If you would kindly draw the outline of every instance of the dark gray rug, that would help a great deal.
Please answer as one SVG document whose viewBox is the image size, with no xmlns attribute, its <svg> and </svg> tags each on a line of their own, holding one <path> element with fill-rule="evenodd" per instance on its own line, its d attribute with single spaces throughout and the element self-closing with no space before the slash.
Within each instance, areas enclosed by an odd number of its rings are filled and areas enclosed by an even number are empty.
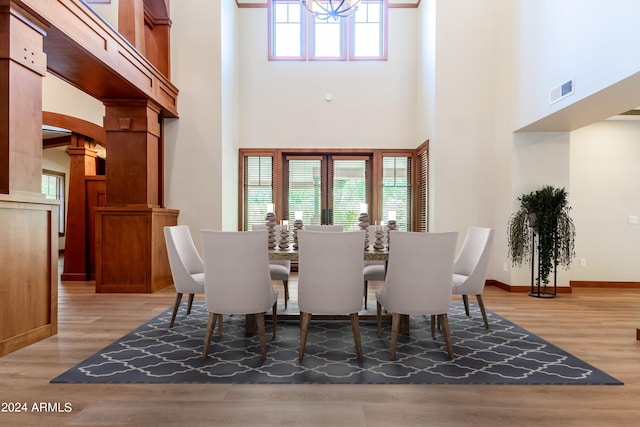
<svg viewBox="0 0 640 427">
<path fill-rule="evenodd" d="M 201 356 L 208 315 L 202 301 L 195 301 L 192 313 L 187 317 L 184 308 L 180 311 L 173 329 L 168 329 L 171 308 L 51 381 L 55 383 L 297 383 L 370 384 L 569 384 L 574 385 L 623 384 L 614 378 L 492 312 L 488 313 L 491 330 L 485 329 L 477 306 L 471 305 L 471 317 L 466 317 L 461 303 L 454 302 L 449 313 L 455 359 L 451 361 L 447 357 L 441 334 L 431 339 L 429 319 L 422 316 L 412 316 L 410 336 L 400 336 L 395 361 L 389 361 L 390 323 L 385 323 L 382 338 L 377 338 L 375 322 L 360 322 L 364 359 L 357 361 L 350 321 L 312 321 L 305 357 L 298 362 L 299 323 L 279 321 L 277 339 L 268 342 L 267 360 L 260 359 L 258 336 L 244 336 L 244 316 L 225 316 L 222 338 L 215 334 L 206 361 Z M 267 324 L 268 339 L 271 330 Z"/>
</svg>

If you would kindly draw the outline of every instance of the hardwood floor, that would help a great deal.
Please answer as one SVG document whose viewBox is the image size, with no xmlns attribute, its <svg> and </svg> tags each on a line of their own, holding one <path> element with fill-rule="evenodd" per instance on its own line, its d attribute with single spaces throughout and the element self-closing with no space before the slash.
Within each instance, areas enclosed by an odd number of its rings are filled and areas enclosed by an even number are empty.
<svg viewBox="0 0 640 427">
<path fill-rule="evenodd" d="M 175 294 L 171 288 L 152 294 L 95 294 L 92 282 L 66 282 L 60 285 L 58 335 L 0 358 L 0 425 L 169 426 L 209 426 L 214 425 L 247 426 L 286 425 L 303 426 L 327 425 L 342 426 L 512 426 L 516 425 L 601 426 L 636 425 L 640 416 L 640 342 L 636 341 L 636 328 L 640 326 L 640 289 L 606 289 L 580 288 L 551 300 L 543 300 L 490 287 L 485 290 L 484 299 L 486 307 L 568 351 L 623 381 L 625 386 L 359 385 L 251 385 L 49 384 L 53 378 L 172 305 Z M 10 404 L 27 403 L 27 413 L 7 413 Z M 50 413 L 33 411 L 33 403 L 48 405 Z M 376 286 L 369 286 L 372 297 Z"/>
</svg>

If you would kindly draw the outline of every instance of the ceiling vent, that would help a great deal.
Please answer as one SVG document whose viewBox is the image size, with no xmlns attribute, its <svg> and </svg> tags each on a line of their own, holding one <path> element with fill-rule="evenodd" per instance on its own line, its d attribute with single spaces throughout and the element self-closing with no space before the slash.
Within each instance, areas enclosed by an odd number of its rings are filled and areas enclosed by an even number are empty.
<svg viewBox="0 0 640 427">
<path fill-rule="evenodd" d="M 566 82 L 550 91 L 550 104 L 553 104 L 570 95 L 574 93 L 574 79 L 572 78 Z"/>
</svg>

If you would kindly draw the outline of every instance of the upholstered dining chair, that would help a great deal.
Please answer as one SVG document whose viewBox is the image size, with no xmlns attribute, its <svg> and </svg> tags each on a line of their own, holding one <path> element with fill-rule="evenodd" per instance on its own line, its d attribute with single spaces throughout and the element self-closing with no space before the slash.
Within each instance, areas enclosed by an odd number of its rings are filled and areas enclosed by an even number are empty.
<svg viewBox="0 0 640 427">
<path fill-rule="evenodd" d="M 432 315 L 431 328 L 432 336 L 435 337 L 435 316 L 442 329 L 449 359 L 453 359 L 453 352 L 447 314 L 451 301 L 451 289 L 457 232 L 428 233 L 418 232 L 405 232 L 393 234 L 393 243 L 390 247 L 386 278 L 382 289 L 376 291 L 377 305 L 377 333 L 381 337 L 381 316 L 383 307 L 392 314 L 392 329 L 390 359 L 395 360 L 396 348 L 401 315 Z"/>
<path fill-rule="evenodd" d="M 298 295 L 301 323 L 301 331 L 299 359 L 303 360 L 312 315 L 350 315 L 358 359 L 362 358 L 358 313 L 362 305 L 361 295 L 363 261 L 364 231 L 359 231 L 338 233 L 332 232 L 318 232 L 303 230 L 298 232 L 299 254 Z"/>
<path fill-rule="evenodd" d="M 200 235 L 202 240 L 205 280 L 205 300 L 209 315 L 209 319 L 204 343 L 203 358 L 207 357 L 210 342 L 217 320 L 219 333 L 222 334 L 222 315 L 239 314 L 255 314 L 258 328 L 262 358 L 266 359 L 265 318 L 265 312 L 271 308 L 273 315 L 273 336 L 276 337 L 277 319 L 277 291 L 273 288 L 269 270 L 268 247 L 265 243 L 267 231 L 225 232 L 221 231 L 201 230 Z"/>
<path fill-rule="evenodd" d="M 289 297 L 289 289 L 288 284 L 291 268 L 291 260 L 270 260 L 269 264 L 271 280 L 282 281 L 284 290 L 284 308 L 287 308 Z M 266 224 L 252 224 L 252 230 L 267 230 Z M 281 225 L 276 225 L 275 229 L 276 231 L 276 243 L 279 239 L 279 234 L 281 229 Z M 265 241 L 265 245 L 267 245 L 268 241 Z"/>
<path fill-rule="evenodd" d="M 364 306 L 365 310 L 367 309 L 368 285 L 369 281 L 384 281 L 386 273 L 386 261 L 365 261 L 363 271 L 364 286 L 363 288 Z M 368 228 L 368 233 L 369 245 L 373 247 L 375 240 L 375 225 L 370 225 Z M 385 227 L 384 235 L 381 242 L 386 245 L 387 241 L 387 228 Z"/>
<path fill-rule="evenodd" d="M 169 262 L 175 288 L 177 293 L 173 311 L 169 327 L 173 327 L 175 320 L 182 298 L 185 293 L 189 295 L 187 310 L 187 315 L 190 314 L 195 294 L 204 294 L 204 269 L 203 262 L 194 244 L 188 225 L 178 225 L 176 226 L 164 226 L 164 233 Z"/>
<path fill-rule="evenodd" d="M 338 224 L 334 224 L 326 225 L 328 224 L 316 225 L 318 224 L 314 225 L 308 224 L 310 225 L 304 225 L 304 230 L 310 231 L 333 232 L 342 232 L 344 229 L 343 225 Z"/>
<path fill-rule="evenodd" d="M 462 295 L 466 314 L 469 317 L 469 308 L 468 295 L 475 295 L 482 315 L 485 327 L 489 330 L 489 325 L 482 297 L 482 293 L 485 285 L 487 271 L 490 259 L 494 230 L 490 228 L 469 227 L 462 247 L 454 263 L 453 272 L 453 284 L 452 293 L 455 295 Z"/>
</svg>

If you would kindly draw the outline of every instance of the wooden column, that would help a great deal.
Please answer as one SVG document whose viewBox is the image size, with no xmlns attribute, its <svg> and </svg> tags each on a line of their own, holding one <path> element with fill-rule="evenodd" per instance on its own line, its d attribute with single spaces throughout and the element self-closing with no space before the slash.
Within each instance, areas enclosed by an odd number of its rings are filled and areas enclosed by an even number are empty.
<svg viewBox="0 0 640 427">
<path fill-rule="evenodd" d="M 71 146 L 66 150 L 70 157 L 69 187 L 64 267 L 61 279 L 65 281 L 84 281 L 89 280 L 88 255 L 89 251 L 87 231 L 88 227 L 87 220 L 87 194 L 85 182 L 85 176 L 96 176 L 96 165 L 97 153 L 94 149 L 95 143 L 86 137 L 74 133 L 71 137 Z"/>
<path fill-rule="evenodd" d="M 162 163 L 162 122 L 159 108 L 155 103 L 145 100 L 119 100 L 105 102 L 105 126 L 107 151 L 106 164 L 106 207 L 96 209 L 96 292 L 154 292 L 172 283 L 162 227 L 177 224 L 178 211 L 162 207 L 161 167 Z"/>
<path fill-rule="evenodd" d="M 3 275 L 0 284 L 0 356 L 11 352 L 57 333 L 58 233 L 57 225 L 58 201 L 46 200 L 41 193 L 42 171 L 42 79 L 46 71 L 46 57 L 43 51 L 44 24 L 10 0 L 0 0 L 0 271 Z"/>
</svg>

